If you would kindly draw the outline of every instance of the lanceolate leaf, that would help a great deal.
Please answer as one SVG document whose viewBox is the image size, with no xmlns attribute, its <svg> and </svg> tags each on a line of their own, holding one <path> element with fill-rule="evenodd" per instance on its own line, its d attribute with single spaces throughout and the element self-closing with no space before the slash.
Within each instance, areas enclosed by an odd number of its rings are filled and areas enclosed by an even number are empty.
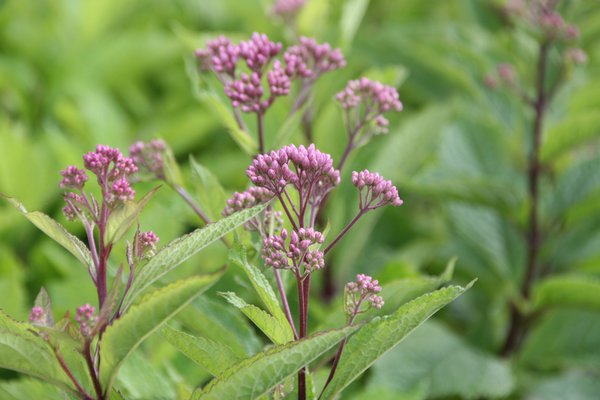
<svg viewBox="0 0 600 400">
<path fill-rule="evenodd" d="M 180 331 L 168 326 L 164 326 L 160 331 L 161 336 L 167 340 L 172 345 L 196 363 L 204 368 L 215 377 L 221 374 L 221 373 L 241 360 L 238 356 L 236 356 L 230 348 L 223 344 L 200 336 L 196 337 Z"/>
<path fill-rule="evenodd" d="M 51 349 L 47 343 L 39 336 L 34 333 L 35 329 L 32 325 L 15 321 L 9 317 L 0 310 L 0 368 L 8 369 L 32 376 L 44 380 L 60 387 L 68 391 L 73 391 L 67 377 L 62 370 Z"/>
<path fill-rule="evenodd" d="M 293 337 L 293 333 L 285 316 L 282 310 L 276 295 L 271 286 L 266 278 L 258 268 L 248 262 L 245 248 L 237 242 L 230 253 L 229 260 L 243 269 L 250 280 L 255 290 L 269 312 L 279 323 L 283 328 L 286 336 L 290 341 Z"/>
<path fill-rule="evenodd" d="M 292 332 L 287 321 L 281 322 L 268 313 L 256 306 L 247 304 L 244 300 L 240 298 L 233 292 L 227 292 L 223 293 L 220 293 L 228 302 L 239 309 L 275 344 L 284 344 L 294 339 Z"/>
<path fill-rule="evenodd" d="M 576 308 L 600 311 L 600 280 L 591 277 L 572 275 L 562 275 L 548 278 L 540 282 L 534 289 L 534 307 L 537 309 L 548 307 L 576 307 Z"/>
<path fill-rule="evenodd" d="M 28 212 L 26 209 L 18 200 L 0 194 L 31 222 L 48 236 L 57 242 L 72 254 L 83 264 L 91 270 L 94 269 L 91 254 L 85 244 L 76 237 L 72 235 L 59 223 L 47 215 L 38 211 Z"/>
<path fill-rule="evenodd" d="M 137 202 L 132 201 L 121 204 L 119 208 L 112 213 L 107 224 L 106 239 L 107 243 L 113 243 L 119 241 L 127 232 L 132 225 L 136 220 L 143 209 L 148 202 L 160 187 L 160 185 L 147 193 Z"/>
<path fill-rule="evenodd" d="M 254 399 L 266 393 L 276 385 L 292 375 L 302 367 L 309 363 L 331 348 L 349 334 L 353 332 L 358 327 L 348 327 L 339 330 L 335 330 L 319 333 L 299 341 L 273 347 L 241 362 L 228 370 L 219 377 L 212 380 L 202 391 L 198 390 L 194 392 L 192 399 L 216 400 L 239 400 Z"/>
<path fill-rule="evenodd" d="M 265 205 L 260 205 L 253 208 L 241 211 L 182 237 L 176 239 L 163 248 L 145 265 L 141 267 L 140 271 L 135 280 L 124 301 L 124 311 L 128 308 L 139 294 L 157 280 L 198 252 L 259 213 L 264 209 Z"/>
<path fill-rule="evenodd" d="M 190 157 L 190 164 L 193 172 L 197 179 L 198 196 L 200 204 L 203 210 L 205 210 L 211 219 L 215 220 L 221 218 L 221 213 L 226 203 L 227 197 L 223 188 L 214 174 L 208 169 L 199 163 L 192 157 Z"/>
<path fill-rule="evenodd" d="M 472 285 L 472 283 L 465 288 L 458 286 L 450 286 L 422 296 L 400 307 L 394 314 L 384 317 L 374 319 L 366 325 L 349 340 L 340 360 L 338 369 L 333 379 L 323 392 L 322 399 L 330 399 L 340 392 L 358 377 L 380 357 L 395 346 L 416 328 L 441 308 L 456 298 Z"/>
<path fill-rule="evenodd" d="M 105 331 L 104 335 L 100 343 L 101 349 L 101 360 L 100 377 L 103 385 L 109 390 L 114 380 L 117 372 L 121 364 L 142 341 L 185 306 L 209 287 L 219 278 L 221 274 L 215 275 L 195 277 L 182 281 L 177 282 L 150 294 L 137 305 L 133 307 Z"/>
</svg>

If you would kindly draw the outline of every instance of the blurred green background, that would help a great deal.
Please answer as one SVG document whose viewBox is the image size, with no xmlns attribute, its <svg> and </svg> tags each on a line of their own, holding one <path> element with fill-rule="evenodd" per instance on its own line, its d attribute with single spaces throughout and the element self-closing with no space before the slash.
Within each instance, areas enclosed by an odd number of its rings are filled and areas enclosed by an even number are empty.
<svg viewBox="0 0 600 400">
<path fill-rule="evenodd" d="M 342 48 L 349 66 L 319 80 L 315 95 L 315 142 L 338 159 L 345 139 L 341 110 L 332 97 L 349 81 L 364 74 L 398 86 L 406 110 L 391 117 L 390 133 L 376 138 L 354 156 L 328 211 L 333 232 L 339 230 L 353 213 L 357 198 L 348 179 L 351 169 L 375 169 L 396 184 L 406 205 L 372 213 L 347 237 L 334 254 L 335 281 L 340 286 L 358 272 L 371 273 L 385 283 L 400 278 L 416 280 L 441 273 L 450 257 L 458 256 L 454 280 L 462 284 L 478 278 L 476 286 L 375 365 L 363 380 L 347 391 L 347 398 L 413 399 L 430 398 L 474 398 L 595 399 L 600 391 L 600 258 L 600 2 L 595 0 L 563 1 L 564 18 L 581 28 L 580 46 L 588 53 L 588 65 L 568 69 L 568 83 L 562 86 L 546 118 L 542 156 L 549 172 L 542 182 L 544 245 L 541 252 L 544 271 L 592 284 L 584 299 L 576 302 L 579 291 L 559 291 L 557 300 L 541 309 L 521 350 L 509 360 L 496 356 L 507 331 L 508 305 L 518 291 L 525 264 L 523 232 L 527 210 L 526 166 L 533 115 L 505 90 L 489 90 L 482 79 L 499 62 L 510 61 L 526 82 L 536 58 L 535 41 L 524 32 L 515 32 L 496 1 L 474 0 L 425 1 L 421 0 L 309 0 L 298 20 L 299 33 Z M 201 191 L 189 170 L 189 155 L 211 170 L 228 192 L 244 188 L 249 157 L 239 149 L 216 112 L 195 96 L 196 69 L 193 50 L 204 45 L 206 38 L 222 33 L 239 40 L 258 30 L 288 46 L 291 36 L 287 27 L 270 14 L 270 0 L 128 0 L 52 0 L 18 1 L 4 0 L 0 2 L 0 192 L 20 199 L 28 209 L 47 212 L 78 234 L 81 228 L 63 218 L 59 171 L 69 164 L 81 165 L 81 155 L 101 143 L 126 149 L 135 140 L 162 137 L 173 149 L 191 187 Z M 47 286 L 58 314 L 95 299 L 86 271 L 65 251 L 34 228 L 6 202 L 0 200 L 0 306 L 16 319 L 25 319 L 40 286 Z M 176 382 L 200 383 L 207 375 L 192 371 L 176 352 L 157 339 L 152 351 L 142 349 L 124 371 L 132 398 L 172 398 Z M 201 223 L 174 193 L 163 187 L 139 219 L 142 229 L 154 229 L 164 244 Z M 214 270 L 227 259 L 223 247 L 217 243 L 167 278 Z M 208 297 L 213 311 L 243 322 L 213 292 L 233 286 L 243 292 L 243 280 L 232 270 Z M 286 98 L 267 114 L 267 147 L 285 118 L 292 100 Z M 324 322 L 330 309 L 325 304 L 315 307 L 314 326 Z M 295 129 L 291 141 L 302 144 L 300 129 Z M 117 265 L 124 249 L 115 249 L 113 262 Z M 251 346 L 257 347 L 256 333 L 248 330 Z M 153 185 L 139 184 L 139 194 Z"/>
</svg>

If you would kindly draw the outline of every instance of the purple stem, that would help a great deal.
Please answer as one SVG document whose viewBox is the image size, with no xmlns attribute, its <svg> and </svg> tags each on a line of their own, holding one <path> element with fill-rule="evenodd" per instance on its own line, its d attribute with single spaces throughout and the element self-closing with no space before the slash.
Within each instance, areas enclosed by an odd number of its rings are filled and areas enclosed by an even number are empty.
<svg viewBox="0 0 600 400">
<path fill-rule="evenodd" d="M 353 219 L 338 235 L 326 248 L 324 251 L 324 255 L 326 255 L 333 247 L 348 231 L 360 218 L 363 215 L 367 212 L 367 208 L 362 208 Z"/>
<path fill-rule="evenodd" d="M 98 373 L 92 358 L 91 349 L 91 341 L 86 338 L 84 346 L 84 355 L 89 372 L 93 382 L 95 392 L 98 400 L 105 399 L 105 394 L 103 394 L 102 388 L 99 380 Z"/>
<path fill-rule="evenodd" d="M 291 314 L 286 294 L 284 289 L 279 270 L 274 268 L 274 272 L 276 279 L 277 284 L 280 295 L 284 308 L 285 315 L 288 321 L 293 332 L 294 338 L 296 340 L 298 340 L 298 334 L 293 320 Z"/>
<path fill-rule="evenodd" d="M 263 111 L 259 111 L 256 113 L 257 117 L 257 125 L 259 144 L 259 154 L 263 154 L 264 152 L 264 136 L 263 115 Z"/>
<path fill-rule="evenodd" d="M 70 370 L 64 359 L 60 354 L 57 349 L 53 349 L 55 356 L 63 370 L 75 386 L 78 392 L 82 395 L 85 400 L 93 400 L 93 397 L 89 394 L 87 392 L 81 385 L 77 380 Z"/>
</svg>

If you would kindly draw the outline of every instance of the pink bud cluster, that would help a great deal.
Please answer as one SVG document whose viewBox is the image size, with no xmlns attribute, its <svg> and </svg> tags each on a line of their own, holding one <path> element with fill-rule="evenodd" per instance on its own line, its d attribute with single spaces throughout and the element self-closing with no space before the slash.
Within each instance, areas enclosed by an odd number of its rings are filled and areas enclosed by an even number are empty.
<svg viewBox="0 0 600 400">
<path fill-rule="evenodd" d="M 258 155 L 246 172 L 252 183 L 259 187 L 265 188 L 276 194 L 280 194 L 287 185 L 292 185 L 300 192 L 310 194 L 313 188 L 321 185 L 320 192 L 328 192 L 340 182 L 340 172 L 334 168 L 331 156 L 318 150 L 312 143 L 309 147 L 290 145 L 278 150 L 265 154 Z"/>
<path fill-rule="evenodd" d="M 324 256 L 323 252 L 317 249 L 310 249 L 314 245 L 321 245 L 324 241 L 324 237 L 322 233 L 310 228 L 301 228 L 297 231 L 293 231 L 289 234 L 284 228 L 279 235 L 269 235 L 263 239 L 263 257 L 266 266 L 278 269 L 291 269 L 295 272 L 307 274 L 324 267 Z M 289 245 L 285 245 L 289 236 Z"/>
<path fill-rule="evenodd" d="M 383 114 L 390 111 L 402 111 L 403 107 L 396 89 L 390 86 L 362 77 L 360 79 L 350 81 L 344 89 L 336 95 L 336 99 L 341 105 L 346 112 L 354 112 L 357 119 L 361 114 L 363 119 L 360 125 L 365 125 L 373 121 L 379 132 L 387 132 L 387 128 L 389 123 Z M 353 116 L 348 119 L 353 121 Z"/>
<path fill-rule="evenodd" d="M 85 168 L 95 174 L 104 199 L 108 204 L 113 205 L 117 203 L 133 200 L 135 193 L 130 184 L 129 179 L 138 169 L 133 159 L 124 157 L 118 149 L 103 145 L 97 145 L 96 150 L 85 154 L 83 158 Z M 62 210 L 67 219 L 72 220 L 83 214 L 95 216 L 99 213 L 98 206 L 95 201 L 89 202 L 83 191 L 85 183 L 88 179 L 86 172 L 74 166 L 69 166 L 61 172 L 63 178 L 60 184 L 61 188 L 79 191 L 81 193 L 71 192 L 65 193 L 64 197 L 66 205 Z"/>
<path fill-rule="evenodd" d="M 153 175 L 154 176 L 159 179 L 165 179 L 164 166 L 164 156 L 167 149 L 166 143 L 163 140 L 155 139 L 148 142 L 137 141 L 131 145 L 129 149 L 130 157 L 139 168 L 139 172 Z"/>
<path fill-rule="evenodd" d="M 273 6 L 271 10 L 271 14 L 277 15 L 281 17 L 285 20 L 289 20 L 293 18 L 300 10 L 305 4 L 307 0 L 277 0 Z"/>
<path fill-rule="evenodd" d="M 361 172 L 353 171 L 352 176 L 352 184 L 359 189 L 360 198 L 359 199 L 359 206 L 361 210 L 372 210 L 386 205 L 399 206 L 403 204 L 403 200 L 400 199 L 397 189 L 390 180 L 385 180 L 382 176 L 377 173 L 372 173 L 365 169 Z"/>
<path fill-rule="evenodd" d="M 346 63 L 345 59 L 340 49 L 332 49 L 328 43 L 318 44 L 314 39 L 305 37 L 300 37 L 300 44 L 288 48 L 284 54 L 284 58 L 286 65 L 286 74 L 291 77 L 311 78 L 314 80 L 324 73 L 330 71 L 344 67 Z"/>
<path fill-rule="evenodd" d="M 36 306 L 31 309 L 29 316 L 29 321 L 34 324 L 36 324 L 40 322 L 45 319 L 46 315 L 45 311 L 42 307 Z"/>
<path fill-rule="evenodd" d="M 235 76 L 235 72 L 236 64 L 239 54 L 238 46 L 233 45 L 229 39 L 221 35 L 215 39 L 208 42 L 206 48 L 207 49 L 196 49 L 195 54 L 199 61 L 200 68 L 205 71 L 213 69 L 217 73 L 224 74 L 232 78 Z"/>
<path fill-rule="evenodd" d="M 273 198 L 274 194 L 267 189 L 259 187 L 250 187 L 249 189 L 243 192 L 235 192 L 231 198 L 227 200 L 227 204 L 222 213 L 223 216 L 229 216 L 236 212 L 253 207 L 257 205 L 265 203 L 269 201 Z"/>
<path fill-rule="evenodd" d="M 262 87 L 261 76 L 255 72 L 250 75 L 242 73 L 239 79 L 229 82 L 225 87 L 225 93 L 230 99 L 234 107 L 238 107 L 245 112 L 260 112 L 266 110 L 273 101 L 270 99 L 262 100 L 264 92 Z"/>
<path fill-rule="evenodd" d="M 383 298 L 378 295 L 382 289 L 378 281 L 367 275 L 362 274 L 358 274 L 355 282 L 347 283 L 345 289 L 345 308 L 349 320 L 352 321 L 356 315 L 366 311 L 367 310 L 361 309 L 361 305 L 367 302 L 369 307 L 381 309 L 384 304 Z"/>
<path fill-rule="evenodd" d="M 254 32 L 249 40 L 240 42 L 239 47 L 239 56 L 244 59 L 249 69 L 262 75 L 264 69 L 271 61 L 274 57 L 278 55 L 282 48 L 282 44 L 270 41 L 266 35 Z"/>
<path fill-rule="evenodd" d="M 576 26 L 566 23 L 561 14 L 556 11 L 557 1 L 553 0 L 510 0 L 506 2 L 504 9 L 507 15 L 518 20 L 522 20 L 532 29 L 539 32 L 548 39 L 566 41 L 576 40 L 580 35 L 579 30 Z"/>
<path fill-rule="evenodd" d="M 76 309 L 75 320 L 79 323 L 80 329 L 80 333 L 86 338 L 91 338 L 95 322 L 97 318 L 94 314 L 95 314 L 95 307 L 88 304 L 86 304 Z"/>
</svg>

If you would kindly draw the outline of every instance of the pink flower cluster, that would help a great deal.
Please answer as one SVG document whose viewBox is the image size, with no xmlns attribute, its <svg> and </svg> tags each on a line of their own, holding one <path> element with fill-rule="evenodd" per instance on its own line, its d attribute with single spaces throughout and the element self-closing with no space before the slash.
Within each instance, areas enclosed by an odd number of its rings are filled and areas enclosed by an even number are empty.
<svg viewBox="0 0 600 400">
<path fill-rule="evenodd" d="M 300 44 L 288 48 L 284 54 L 284 58 L 286 65 L 286 74 L 291 77 L 311 78 L 314 80 L 324 73 L 330 71 L 344 67 L 346 63 L 345 59 L 340 49 L 332 49 L 328 43 L 318 44 L 314 39 L 305 37 L 300 37 Z"/>
<path fill-rule="evenodd" d="M 278 150 L 265 154 L 258 155 L 246 172 L 252 183 L 259 187 L 265 188 L 276 194 L 280 194 L 287 185 L 293 185 L 299 192 L 311 194 L 312 189 L 320 185 L 320 195 L 330 190 L 340 182 L 340 172 L 334 168 L 331 156 L 318 150 L 312 143 L 309 147 L 290 145 Z"/>
<path fill-rule="evenodd" d="M 352 176 L 352 184 L 359 189 L 359 206 L 361 210 L 372 210 L 387 205 L 399 206 L 403 204 L 403 200 L 400 199 L 397 189 L 390 180 L 385 180 L 382 176 L 377 173 L 372 173 L 365 169 L 361 172 L 353 171 Z"/>
<path fill-rule="evenodd" d="M 535 30 L 541 32 L 546 38 L 565 41 L 569 41 L 577 39 L 580 35 L 579 30 L 576 26 L 566 23 L 563 17 L 556 10 L 557 1 L 552 0 L 510 0 L 506 2 L 504 9 L 506 13 L 511 17 L 523 20 L 528 25 Z"/>
<path fill-rule="evenodd" d="M 349 81 L 346 87 L 336 95 L 336 99 L 341 105 L 346 112 L 354 112 L 357 119 L 362 115 L 362 120 L 359 125 L 364 126 L 373 120 L 380 132 L 386 132 L 389 122 L 382 114 L 391 111 L 402 111 L 403 107 L 396 89 L 390 86 L 362 77 L 361 79 Z M 359 129 L 357 126 L 353 129 Z M 349 120 L 353 120 L 351 116 Z"/>
<path fill-rule="evenodd" d="M 163 140 L 155 139 L 146 143 L 141 141 L 138 141 L 132 144 L 129 149 L 130 157 L 138 167 L 140 172 L 153 175 L 159 179 L 164 179 L 164 155 L 167 150 L 167 145 Z"/>
<path fill-rule="evenodd" d="M 362 274 L 358 274 L 355 282 L 347 283 L 345 289 L 345 307 L 347 315 L 351 322 L 355 316 L 367 310 L 361 310 L 361 305 L 367 302 L 370 307 L 378 309 L 381 309 L 384 304 L 383 298 L 378 295 L 382 289 L 378 281 L 367 275 Z"/>
<path fill-rule="evenodd" d="M 64 177 L 60 183 L 60 187 L 64 189 L 76 189 L 80 190 L 84 187 L 85 183 L 88 179 L 88 177 L 84 170 L 79 169 L 75 166 L 67 166 L 60 174 Z"/>
<path fill-rule="evenodd" d="M 222 35 L 208 42 L 206 48 L 207 49 L 198 49 L 194 52 L 198 60 L 199 60 L 200 68 L 205 71 L 211 69 L 218 73 L 227 75 L 232 78 L 235 77 L 235 72 L 236 64 L 239 54 L 239 50 L 237 46 L 233 45 L 229 39 Z"/>
<path fill-rule="evenodd" d="M 274 195 L 272 192 L 267 189 L 259 187 L 250 187 L 249 189 L 243 192 L 235 192 L 231 198 L 227 200 L 227 204 L 222 213 L 223 216 L 229 216 L 236 212 L 253 207 L 257 205 L 265 203 L 272 199 Z"/>
<path fill-rule="evenodd" d="M 271 14 L 277 15 L 281 17 L 285 20 L 289 20 L 294 17 L 305 4 L 307 0 L 277 0 L 273 6 L 271 10 Z"/>
<path fill-rule="evenodd" d="M 284 228 L 279 235 L 270 235 L 263 238 L 263 250 L 262 254 L 266 266 L 278 269 L 291 269 L 297 273 L 308 274 L 315 270 L 324 268 L 324 256 L 323 252 L 317 249 L 311 249 L 311 246 L 323 244 L 324 240 L 323 234 L 311 228 L 300 228 L 297 232 L 293 231 L 289 234 Z M 286 246 L 286 242 L 289 236 L 289 245 Z"/>
<path fill-rule="evenodd" d="M 29 321 L 34 324 L 41 322 L 45 318 L 46 314 L 44 309 L 42 307 L 36 306 L 31 309 L 29 316 Z"/>
<path fill-rule="evenodd" d="M 86 338 L 91 338 L 94 325 L 96 321 L 95 311 L 95 307 L 88 304 L 86 304 L 76 309 L 75 320 L 79 323 L 80 329 L 80 333 Z"/>
</svg>

